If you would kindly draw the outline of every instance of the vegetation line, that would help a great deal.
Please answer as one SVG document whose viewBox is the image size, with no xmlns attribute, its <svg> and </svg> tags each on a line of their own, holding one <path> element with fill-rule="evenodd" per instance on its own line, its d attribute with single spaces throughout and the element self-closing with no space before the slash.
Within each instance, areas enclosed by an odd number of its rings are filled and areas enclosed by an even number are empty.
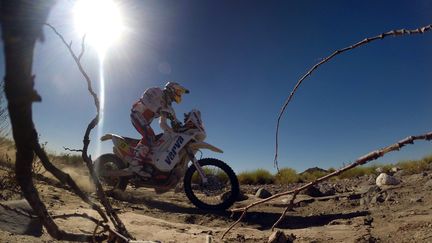
<svg viewBox="0 0 432 243">
<path fill-rule="evenodd" d="M 291 190 L 276 194 L 272 196 L 262 200 L 252 203 L 245 207 L 232 209 L 231 212 L 242 212 L 240 218 L 235 222 L 226 230 L 222 236 L 222 238 L 236 225 L 243 219 L 247 212 L 250 208 L 269 201 L 282 196 L 291 194 L 293 195 L 291 199 L 289 204 L 280 217 L 273 226 L 272 229 L 283 219 L 287 211 L 294 207 L 294 201 L 298 193 L 311 187 L 319 183 L 341 174 L 342 173 L 360 165 L 362 165 L 379 158 L 390 152 L 398 151 L 402 148 L 408 144 L 413 144 L 417 140 L 423 140 L 430 141 L 432 138 L 432 132 L 424 134 L 415 136 L 410 136 L 384 148 L 373 151 L 359 158 L 354 162 L 327 175 L 321 177 L 315 180 L 304 185 Z"/>
</svg>

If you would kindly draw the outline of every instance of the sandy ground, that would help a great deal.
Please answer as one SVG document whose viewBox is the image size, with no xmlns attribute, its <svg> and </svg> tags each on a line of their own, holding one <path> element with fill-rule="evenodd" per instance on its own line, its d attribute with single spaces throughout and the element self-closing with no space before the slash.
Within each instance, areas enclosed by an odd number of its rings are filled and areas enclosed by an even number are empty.
<svg viewBox="0 0 432 243">
<path fill-rule="evenodd" d="M 402 183 L 397 186 L 381 189 L 374 188 L 373 178 L 365 177 L 337 182 L 338 186 L 344 186 L 344 191 L 328 197 L 314 198 L 301 194 L 297 200 L 301 202 L 293 211 L 289 212 L 278 228 L 286 234 L 296 235 L 296 242 L 432 242 L 432 170 L 421 174 L 400 176 Z M 139 240 L 155 240 L 163 242 L 205 242 L 210 237 L 215 242 L 266 242 L 271 233 L 271 227 L 284 209 L 290 196 L 281 198 L 252 209 L 241 223 L 222 240 L 221 236 L 228 226 L 238 218 L 239 214 L 233 216 L 228 212 L 207 212 L 196 208 L 191 204 L 183 193 L 168 192 L 158 196 L 150 189 L 142 188 L 138 189 L 128 188 L 128 192 L 145 197 L 140 204 L 132 204 L 113 200 L 113 205 L 131 233 Z M 53 215 L 77 212 L 84 212 L 95 215 L 88 206 L 68 191 L 40 182 L 38 186 L 42 198 Z M 0 242 L 56 242 L 44 231 L 37 237 L 12 233 L 6 226 L 10 220 L 0 220 Z M 56 220 L 61 227 L 69 231 L 91 233 L 96 225 L 88 221 L 74 218 L 69 220 Z M 258 200 L 253 194 L 247 194 L 249 199 L 236 203 L 233 207 L 240 207 Z M 269 190 L 273 192 L 283 190 L 280 186 L 268 186 Z M 243 191 L 252 192 L 258 188 L 255 187 L 242 187 Z"/>
</svg>

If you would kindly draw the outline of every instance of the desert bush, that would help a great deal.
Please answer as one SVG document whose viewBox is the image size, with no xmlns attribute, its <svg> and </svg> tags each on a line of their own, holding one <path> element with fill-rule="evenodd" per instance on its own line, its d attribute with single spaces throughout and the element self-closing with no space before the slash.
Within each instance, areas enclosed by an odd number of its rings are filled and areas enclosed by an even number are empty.
<svg viewBox="0 0 432 243">
<path fill-rule="evenodd" d="M 203 170 L 205 175 L 210 175 L 214 176 L 218 178 L 220 182 L 225 183 L 229 182 L 229 178 L 227 174 L 222 170 L 218 168 L 212 168 L 204 167 Z M 192 176 L 192 183 L 197 184 L 199 184 L 201 181 L 201 177 L 200 177 L 198 172 L 196 171 Z"/>
<path fill-rule="evenodd" d="M 328 172 L 318 171 L 314 171 L 312 172 L 304 172 L 300 174 L 299 175 L 299 181 L 304 182 L 309 182 L 317 179 L 328 174 Z"/>
<path fill-rule="evenodd" d="M 424 157 L 422 160 L 428 164 L 432 164 L 432 155 L 431 155 Z"/>
<path fill-rule="evenodd" d="M 430 157 L 426 157 L 420 160 L 407 160 L 396 163 L 396 166 L 400 168 L 407 174 L 414 174 L 423 172 L 429 169 L 429 166 L 431 162 L 431 157 L 429 156 Z"/>
<path fill-rule="evenodd" d="M 69 154 L 63 153 L 65 154 L 54 155 L 50 155 L 52 156 L 51 160 L 55 161 L 57 164 L 61 164 L 66 166 L 77 167 L 85 166 L 81 155 L 75 155 Z"/>
<path fill-rule="evenodd" d="M 256 169 L 258 170 L 251 171 L 247 171 L 239 173 L 237 177 L 238 177 L 240 184 L 255 184 L 253 185 L 260 184 L 270 184 L 274 182 L 274 176 L 268 171 L 264 169 Z"/>
<path fill-rule="evenodd" d="M 8 200 L 13 199 L 16 195 L 21 195 L 20 188 L 16 180 L 15 173 L 13 169 L 13 167 L 10 163 L 10 161 L 4 161 L 2 157 L 1 161 L 0 182 L 0 200 Z M 10 160 L 10 157 L 6 159 Z"/>
<path fill-rule="evenodd" d="M 279 172 L 274 176 L 275 178 L 275 183 L 280 184 L 287 184 L 294 183 L 298 182 L 299 178 L 299 176 L 295 170 L 291 168 L 283 168 L 279 170 Z"/>
<path fill-rule="evenodd" d="M 356 167 L 342 173 L 338 176 L 339 179 L 343 179 L 350 178 L 359 177 L 364 175 L 368 175 L 376 173 L 375 171 L 377 167 L 373 166 L 358 166 L 360 167 Z"/>
</svg>

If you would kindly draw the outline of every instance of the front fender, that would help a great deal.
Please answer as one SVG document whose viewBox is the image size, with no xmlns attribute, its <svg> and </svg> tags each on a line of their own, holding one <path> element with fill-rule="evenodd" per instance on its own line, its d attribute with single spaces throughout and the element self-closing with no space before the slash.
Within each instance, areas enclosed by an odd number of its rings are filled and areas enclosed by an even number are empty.
<svg viewBox="0 0 432 243">
<path fill-rule="evenodd" d="M 203 149 L 208 149 L 215 152 L 219 153 L 223 153 L 224 152 L 220 149 L 210 144 L 203 142 L 194 142 L 189 145 L 190 148 L 194 150 Z"/>
</svg>

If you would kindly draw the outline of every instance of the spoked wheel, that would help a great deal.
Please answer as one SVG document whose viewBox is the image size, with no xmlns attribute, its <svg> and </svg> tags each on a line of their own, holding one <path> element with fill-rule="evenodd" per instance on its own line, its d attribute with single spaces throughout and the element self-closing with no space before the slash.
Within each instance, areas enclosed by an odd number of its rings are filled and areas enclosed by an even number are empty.
<svg viewBox="0 0 432 243">
<path fill-rule="evenodd" d="M 103 154 L 94 161 L 94 170 L 97 176 L 103 185 L 108 187 L 110 189 L 116 188 L 123 191 L 126 189 L 128 182 L 128 178 L 122 178 L 118 177 L 106 176 L 107 172 L 110 171 L 118 170 L 126 168 L 126 166 L 123 161 L 114 154 Z"/>
<path fill-rule="evenodd" d="M 184 187 L 186 195 L 193 204 L 199 208 L 207 210 L 224 210 L 232 206 L 238 197 L 239 193 L 239 184 L 236 176 L 232 169 L 224 162 L 213 158 L 206 158 L 198 161 L 208 181 L 204 183 L 198 172 L 193 164 L 187 169 L 184 179 Z"/>
</svg>

